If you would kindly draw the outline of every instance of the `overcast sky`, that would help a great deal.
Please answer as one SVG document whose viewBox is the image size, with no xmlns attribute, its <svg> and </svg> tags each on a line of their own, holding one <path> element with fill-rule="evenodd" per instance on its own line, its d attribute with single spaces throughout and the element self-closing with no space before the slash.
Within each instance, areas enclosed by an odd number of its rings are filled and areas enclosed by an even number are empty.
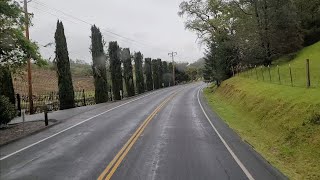
<svg viewBox="0 0 320 180">
<path fill-rule="evenodd" d="M 169 61 L 168 52 L 173 51 L 179 52 L 176 61 L 183 61 L 192 62 L 203 56 L 203 51 L 196 41 L 196 34 L 184 29 L 184 20 L 176 14 L 179 10 L 179 5 L 182 0 L 80 0 L 33 0 L 28 3 L 29 12 L 34 14 L 32 21 L 33 25 L 30 29 L 30 36 L 32 40 L 38 42 L 40 47 L 41 53 L 45 58 L 54 58 L 54 45 L 46 48 L 40 46 L 54 41 L 54 34 L 56 27 L 56 21 L 59 19 L 63 21 L 68 45 L 69 55 L 71 59 L 80 59 L 90 63 L 91 61 L 91 55 L 89 50 L 90 44 L 90 25 L 85 23 L 95 24 L 101 29 L 105 42 L 117 40 L 120 46 L 124 48 L 129 47 L 132 53 L 135 51 L 141 51 L 145 57 L 158 58 Z M 122 38 L 111 33 L 115 33 L 129 39 Z M 75 16 L 74 18 L 67 15 Z"/>
</svg>

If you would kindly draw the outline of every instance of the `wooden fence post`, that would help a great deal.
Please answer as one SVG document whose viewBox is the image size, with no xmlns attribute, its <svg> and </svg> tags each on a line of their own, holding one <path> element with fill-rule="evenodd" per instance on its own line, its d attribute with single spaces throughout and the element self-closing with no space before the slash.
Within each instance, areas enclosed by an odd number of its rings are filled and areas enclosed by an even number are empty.
<svg viewBox="0 0 320 180">
<path fill-rule="evenodd" d="M 278 73 L 278 77 L 279 83 L 281 86 L 281 81 L 280 70 L 279 65 L 277 65 Z"/>
<path fill-rule="evenodd" d="M 310 75 L 310 63 L 308 58 L 306 61 L 306 72 L 307 84 L 307 88 L 310 88 L 311 84 Z"/>
<path fill-rule="evenodd" d="M 16 94 L 17 102 L 17 104 L 18 116 L 21 117 L 21 99 L 20 94 Z"/>
<path fill-rule="evenodd" d="M 44 112 L 45 122 L 45 126 L 48 126 L 48 108 L 46 104 L 44 107 Z"/>
<path fill-rule="evenodd" d="M 290 77 L 291 85 L 293 88 L 293 83 L 292 72 L 291 65 L 289 63 L 289 69 Z"/>
<path fill-rule="evenodd" d="M 257 69 L 255 64 L 255 69 L 257 81 L 258 79 L 259 81 Z"/>
</svg>

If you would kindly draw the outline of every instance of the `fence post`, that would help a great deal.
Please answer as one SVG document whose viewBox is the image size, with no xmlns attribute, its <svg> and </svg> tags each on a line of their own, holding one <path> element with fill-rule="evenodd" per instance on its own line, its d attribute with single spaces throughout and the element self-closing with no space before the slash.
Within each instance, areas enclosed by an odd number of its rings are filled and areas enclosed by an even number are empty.
<svg viewBox="0 0 320 180">
<path fill-rule="evenodd" d="M 279 65 L 277 65 L 278 75 L 279 84 L 281 85 L 281 81 L 280 70 Z"/>
<path fill-rule="evenodd" d="M 48 109 L 47 105 L 45 105 L 44 110 L 45 124 L 45 126 L 48 126 Z"/>
<path fill-rule="evenodd" d="M 270 65 L 268 65 L 269 78 L 270 82 L 272 82 L 271 74 Z"/>
<path fill-rule="evenodd" d="M 112 101 L 112 86 L 110 84 L 110 91 L 109 89 L 110 95 L 110 101 Z"/>
<path fill-rule="evenodd" d="M 289 63 L 289 67 L 290 77 L 291 85 L 293 88 L 293 81 L 292 74 L 291 65 Z"/>
<path fill-rule="evenodd" d="M 259 80 L 258 75 L 257 68 L 255 64 L 255 68 L 256 76 L 257 80 Z"/>
<path fill-rule="evenodd" d="M 83 100 L 83 105 L 86 106 L 86 99 L 85 95 L 85 91 L 84 88 L 82 92 Z"/>
<path fill-rule="evenodd" d="M 311 84 L 310 75 L 310 63 L 308 58 L 306 61 L 306 72 L 307 84 L 307 88 L 310 88 Z"/>
<path fill-rule="evenodd" d="M 18 116 L 21 117 L 21 99 L 20 94 L 16 94 L 17 104 Z"/>
<path fill-rule="evenodd" d="M 262 65 L 261 68 L 263 81 L 265 80 L 264 76 L 263 67 Z"/>
<path fill-rule="evenodd" d="M 23 129 L 23 133 L 24 135 L 25 127 L 25 110 L 22 111 L 22 115 Z"/>
</svg>

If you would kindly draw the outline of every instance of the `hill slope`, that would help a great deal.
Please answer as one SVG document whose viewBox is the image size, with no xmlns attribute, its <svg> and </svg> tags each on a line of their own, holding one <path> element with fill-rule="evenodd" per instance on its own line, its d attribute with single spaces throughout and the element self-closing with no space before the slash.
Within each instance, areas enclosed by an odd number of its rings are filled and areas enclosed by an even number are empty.
<svg viewBox="0 0 320 180">
<path fill-rule="evenodd" d="M 290 76 L 289 65 L 291 66 L 293 86 L 296 87 L 306 87 L 306 59 L 310 59 L 310 71 L 311 87 L 316 88 L 320 88 L 320 42 L 303 49 L 297 53 L 286 56 L 274 62 L 270 69 L 271 79 L 269 76 L 268 69 L 264 67 L 265 68 L 257 68 L 257 72 L 253 69 L 243 73 L 242 74 L 243 77 L 248 77 L 251 79 L 268 82 L 271 83 L 291 86 L 291 81 Z M 279 79 L 278 70 L 277 65 L 279 65 L 280 82 Z"/>
<path fill-rule="evenodd" d="M 205 95 L 212 108 L 241 136 L 247 141 L 271 163 L 292 179 L 320 179 L 320 94 L 319 89 L 313 88 L 310 89 L 272 84 L 242 77 L 241 76 L 232 78 L 226 81 L 217 89 L 213 87 L 205 89 Z M 311 58 L 320 60 L 320 51 L 316 49 L 320 47 L 320 43 L 301 51 L 291 63 L 293 67 L 299 67 L 304 64 L 305 58 Z M 306 72 L 303 68 L 299 72 Z M 287 62 L 281 65 L 286 66 Z M 312 66 L 313 70 L 317 68 Z"/>
</svg>

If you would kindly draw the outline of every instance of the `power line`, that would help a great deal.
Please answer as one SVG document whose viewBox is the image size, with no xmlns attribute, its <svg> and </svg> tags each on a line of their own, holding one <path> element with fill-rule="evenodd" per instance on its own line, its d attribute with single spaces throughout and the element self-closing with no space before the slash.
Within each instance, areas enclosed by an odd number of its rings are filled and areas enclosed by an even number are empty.
<svg viewBox="0 0 320 180">
<path fill-rule="evenodd" d="M 138 45 L 142 47 L 148 47 L 146 48 L 156 49 L 160 50 L 164 52 L 170 51 L 172 50 L 156 47 L 151 45 L 145 44 L 147 43 L 137 41 L 133 39 L 126 37 L 117 33 L 111 31 L 105 28 L 102 29 L 102 33 L 106 35 L 124 42 L 128 42 L 135 43 L 135 45 Z M 32 2 L 36 4 L 46 8 L 62 14 L 65 16 L 82 23 L 85 24 L 92 26 L 93 24 L 87 21 L 74 16 L 59 9 L 54 8 L 49 6 L 44 3 L 39 1 L 40 0 L 34 0 L 30 2 Z M 73 23 L 77 23 L 76 22 L 69 19 L 59 17 L 59 16 L 50 12 L 31 6 L 34 8 L 45 13 L 49 14 L 58 18 L 64 19 Z M 194 59 L 192 58 L 187 58 L 179 55 L 179 56 L 184 58 L 185 59 Z"/>
</svg>

